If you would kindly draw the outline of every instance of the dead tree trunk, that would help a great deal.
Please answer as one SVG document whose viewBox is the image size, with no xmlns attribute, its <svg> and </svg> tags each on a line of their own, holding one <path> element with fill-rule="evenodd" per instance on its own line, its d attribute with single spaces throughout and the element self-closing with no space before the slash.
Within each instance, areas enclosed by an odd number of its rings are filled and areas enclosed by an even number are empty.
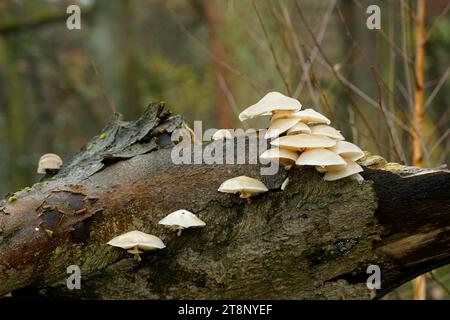
<svg viewBox="0 0 450 320">
<path fill-rule="evenodd" d="M 448 263 L 450 258 L 450 176 L 449 172 L 409 167 L 388 163 L 378 156 L 369 156 L 363 161 L 365 182 L 361 185 L 349 179 L 333 182 L 324 182 L 318 173 L 308 168 L 295 168 L 289 171 L 280 170 L 277 175 L 261 177 L 271 191 L 254 198 L 250 204 L 236 196 L 217 192 L 218 186 L 226 179 L 240 175 L 260 177 L 260 165 L 176 165 L 172 163 L 170 133 L 183 122 L 179 116 L 169 116 L 162 104 L 154 104 L 137 122 L 123 122 L 117 117 L 96 137 L 67 163 L 60 173 L 49 181 L 38 183 L 0 203 L 0 295 L 23 288 L 49 297 L 149 299 L 370 299 L 372 294 L 366 285 L 368 264 L 377 264 L 381 269 L 381 289 L 376 292 L 378 297 L 421 273 Z M 123 250 L 105 245 L 113 236 L 136 229 L 161 237 L 167 248 L 144 254 L 139 264 Z M 168 213 L 182 208 L 195 212 L 208 225 L 201 229 L 188 229 L 180 236 L 156 223 Z M 82 269 L 82 289 L 70 291 L 66 286 L 66 267 L 77 264 Z M 279 187 L 287 175 L 291 180 L 283 192 Z"/>
</svg>

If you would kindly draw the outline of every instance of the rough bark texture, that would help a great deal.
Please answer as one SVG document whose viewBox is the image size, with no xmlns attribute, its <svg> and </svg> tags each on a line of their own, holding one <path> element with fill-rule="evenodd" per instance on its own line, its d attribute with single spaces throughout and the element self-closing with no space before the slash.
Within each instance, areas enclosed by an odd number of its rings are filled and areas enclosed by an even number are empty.
<svg viewBox="0 0 450 320">
<path fill-rule="evenodd" d="M 172 145 L 169 134 L 183 122 L 179 116 L 169 116 L 162 104 L 153 104 L 137 122 L 122 122 L 118 116 L 96 137 L 67 163 L 57 176 L 15 194 L 16 200 L 9 203 L 6 197 L 0 204 L 0 296 L 13 290 L 13 295 L 37 295 L 50 297 L 146 299 L 369 299 L 375 296 L 366 286 L 366 270 L 369 264 L 378 264 L 382 272 L 382 289 L 377 292 L 378 297 L 419 274 L 450 262 L 450 174 L 445 171 L 407 167 L 390 163 L 377 156 L 367 156 L 363 161 L 365 182 L 361 185 L 349 179 L 326 183 L 315 170 L 307 168 L 294 168 L 289 171 L 280 170 L 275 176 L 260 176 L 260 165 L 175 165 L 171 160 Z M 143 260 L 138 264 L 127 251 L 105 245 L 112 237 L 136 229 L 159 236 L 167 246 L 164 250 L 149 252 L 142 255 Z M 237 196 L 216 192 L 223 180 L 239 175 L 260 177 L 271 190 L 248 203 Z M 207 223 L 205 228 L 185 230 L 181 236 L 156 223 L 169 213 L 181 208 L 192 211 Z M 82 269 L 82 289 L 70 291 L 65 287 L 66 267 L 76 264 Z M 287 175 L 291 181 L 283 192 L 279 188 Z"/>
</svg>

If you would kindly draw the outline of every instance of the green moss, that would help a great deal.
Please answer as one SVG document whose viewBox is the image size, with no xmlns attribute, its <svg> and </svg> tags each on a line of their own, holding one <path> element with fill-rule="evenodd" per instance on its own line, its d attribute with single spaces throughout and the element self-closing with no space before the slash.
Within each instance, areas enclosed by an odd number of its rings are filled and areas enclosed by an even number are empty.
<svg viewBox="0 0 450 320">
<path fill-rule="evenodd" d="M 100 139 L 104 139 L 108 137 L 109 136 L 105 133 L 102 133 L 99 137 Z"/>
<path fill-rule="evenodd" d="M 58 256 L 59 255 L 64 251 L 62 247 L 57 247 L 54 251 L 55 256 Z"/>
<path fill-rule="evenodd" d="M 8 200 L 9 203 L 15 202 L 17 199 L 18 198 L 14 195 L 13 195 L 9 197 Z"/>
</svg>

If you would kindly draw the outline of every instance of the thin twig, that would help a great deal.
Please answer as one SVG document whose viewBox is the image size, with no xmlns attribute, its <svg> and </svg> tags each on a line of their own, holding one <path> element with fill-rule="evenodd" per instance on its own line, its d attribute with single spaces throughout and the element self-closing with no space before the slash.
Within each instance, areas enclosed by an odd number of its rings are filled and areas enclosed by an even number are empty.
<svg viewBox="0 0 450 320">
<path fill-rule="evenodd" d="M 114 102 L 109 96 L 107 93 L 106 89 L 99 73 L 95 63 L 92 59 L 91 62 L 91 64 L 95 74 L 96 79 L 101 89 L 103 95 L 113 115 L 117 114 L 117 110 L 116 106 Z"/>
<path fill-rule="evenodd" d="M 428 98 L 425 103 L 425 109 L 429 109 L 428 108 L 435 97 L 446 81 L 450 75 L 450 68 L 449 66 L 443 75 L 440 79 L 438 83 Z"/>
<path fill-rule="evenodd" d="M 450 135 L 450 128 L 448 128 L 435 143 L 430 150 L 430 157 L 433 153 L 433 152 L 437 147 L 439 145 Z"/>
<path fill-rule="evenodd" d="M 344 25 L 346 32 L 346 34 L 350 40 L 351 40 L 354 47 L 356 47 L 362 58 L 366 63 L 370 65 L 371 64 L 371 60 L 364 51 L 358 43 L 353 35 L 344 18 L 340 9 L 338 9 L 338 12 L 340 16 L 342 24 Z M 379 72 L 378 69 L 374 69 L 371 71 L 374 71 L 378 77 L 382 82 L 384 87 L 386 87 L 391 96 L 395 98 L 393 91 L 391 91 L 389 87 L 384 81 L 382 76 Z M 404 113 L 404 109 L 402 105 L 398 104 L 400 108 L 398 108 L 406 119 L 412 118 L 408 115 Z M 411 135 L 413 134 L 410 131 L 410 124 L 407 126 L 402 127 Z M 398 122 L 397 124 L 401 126 Z M 388 118 L 392 119 L 392 117 Z M 402 123 L 403 125 L 403 120 Z"/>
<path fill-rule="evenodd" d="M 299 3 L 298 0 L 294 1 L 300 17 L 306 28 L 308 32 L 318 48 L 322 56 L 325 61 L 330 67 L 338 80 L 343 84 L 340 79 L 336 71 L 333 67 L 332 63 L 327 56 L 318 42 L 304 15 Z M 384 148 L 377 138 L 373 129 L 369 122 L 366 118 L 364 114 L 360 109 L 351 96 L 347 90 L 344 90 L 352 106 L 358 115 L 362 120 L 374 142 L 380 150 Z"/>
<path fill-rule="evenodd" d="M 287 91 L 287 93 L 290 97 L 292 94 L 292 90 L 288 80 L 286 78 L 282 71 L 281 66 L 278 59 L 272 44 L 265 26 L 258 9 L 255 0 L 253 0 L 253 2 L 252 3 L 259 22 L 262 28 L 264 35 L 265 38 L 269 46 L 269 48 L 271 52 L 272 57 L 274 60 L 276 68 L 284 84 Z"/>
<path fill-rule="evenodd" d="M 382 30 L 383 29 L 375 29 L 375 32 L 381 35 L 397 53 L 400 56 L 404 59 L 409 63 L 412 64 L 413 62 L 412 58 L 410 57 L 391 40 Z M 353 0 L 361 10 L 365 12 L 365 7 L 357 0 Z"/>
<path fill-rule="evenodd" d="M 167 8 L 172 17 L 178 25 L 181 31 L 185 34 L 199 46 L 208 56 L 227 70 L 231 73 L 237 76 L 247 83 L 251 85 L 255 90 L 259 92 L 263 91 L 267 91 L 263 86 L 258 83 L 250 78 L 244 75 L 239 71 L 235 68 L 226 63 L 218 58 L 213 54 L 210 51 L 203 43 L 190 32 L 178 18 L 178 17 L 172 8 L 167 4 Z"/>
<path fill-rule="evenodd" d="M 300 95 L 302 87 L 303 87 L 303 83 L 309 79 L 309 70 L 313 64 L 316 58 L 319 53 L 319 50 L 316 45 L 312 49 L 310 53 L 309 58 L 307 62 L 302 64 L 302 67 L 304 72 L 302 77 L 294 93 L 297 97 Z M 322 19 L 321 18 L 322 23 L 316 37 L 319 44 L 321 44 L 323 39 L 333 11 L 336 5 L 337 0 L 332 0 L 334 1 L 330 1 Z M 289 22 L 290 20 L 289 14 L 284 6 L 284 13 L 285 17 L 289 17 Z M 299 39 L 296 36 L 295 39 Z M 291 26 L 293 24 L 290 22 Z M 292 29 L 295 33 L 293 27 Z"/>
<path fill-rule="evenodd" d="M 399 159 L 404 163 L 402 164 L 407 164 L 407 161 L 405 156 L 403 152 L 400 154 L 399 149 L 401 150 L 402 148 L 398 140 L 394 138 L 392 131 L 393 127 L 385 113 L 381 99 L 381 87 L 379 83 L 379 81 L 375 81 L 377 89 L 377 93 L 379 106 L 381 113 L 384 117 L 388 128 L 388 131 L 390 139 L 393 144 L 394 150 L 397 157 Z M 374 71 L 375 67 L 371 67 L 372 71 L 374 75 L 375 79 L 378 79 L 376 72 Z"/>
<path fill-rule="evenodd" d="M 450 290 L 446 287 L 444 283 L 443 283 L 431 272 L 428 273 L 428 274 L 431 278 L 434 281 L 446 292 L 449 297 L 450 297 Z"/>
<path fill-rule="evenodd" d="M 439 21 L 441 18 L 447 14 L 450 8 L 450 3 L 449 1 L 443 11 L 439 14 L 439 16 L 433 19 L 434 21 L 433 25 L 429 28 L 427 33 L 426 38 L 428 40 L 432 34 L 437 25 L 440 21 Z"/>
<path fill-rule="evenodd" d="M 217 79 L 219 86 L 224 94 L 228 102 L 228 103 L 231 107 L 236 118 L 238 118 L 240 112 L 235 99 L 226 82 L 222 74 L 217 74 Z M 244 122 L 243 124 L 244 128 L 246 128 L 246 124 Z"/>
</svg>

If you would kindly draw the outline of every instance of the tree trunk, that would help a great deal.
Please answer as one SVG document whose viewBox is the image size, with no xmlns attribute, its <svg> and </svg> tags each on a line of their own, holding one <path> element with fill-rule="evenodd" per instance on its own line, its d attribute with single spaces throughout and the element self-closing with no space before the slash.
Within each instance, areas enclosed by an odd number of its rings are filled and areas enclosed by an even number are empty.
<svg viewBox="0 0 450 320">
<path fill-rule="evenodd" d="M 414 168 L 388 163 L 379 156 L 368 156 L 362 161 L 366 182 L 359 184 L 350 179 L 326 183 L 315 170 L 308 168 L 281 169 L 276 175 L 261 177 L 270 190 L 248 203 L 236 195 L 220 193 L 216 190 L 224 180 L 241 174 L 260 178 L 260 165 L 206 164 L 177 165 L 171 160 L 172 145 L 169 134 L 182 124 L 181 117 L 168 115 L 162 104 L 153 104 L 136 122 L 123 122 L 116 116 L 102 133 L 65 164 L 60 173 L 47 182 L 37 183 L 30 189 L 15 193 L 17 201 L 2 200 L 0 210 L 0 296 L 13 290 L 13 295 L 34 294 L 50 297 L 152 299 L 368 299 L 375 295 L 366 286 L 368 265 L 375 264 L 381 268 L 381 289 L 376 292 L 379 297 L 419 274 L 448 263 L 450 256 L 450 174 L 446 171 Z M 105 244 L 115 236 L 136 229 L 161 237 L 166 245 L 166 249 L 144 253 L 139 263 L 126 251 Z M 196 213 L 207 225 L 202 229 L 186 229 L 179 238 L 174 232 L 157 224 L 168 213 L 182 208 Z M 66 268 L 71 265 L 79 265 L 82 272 L 82 290 L 69 290 L 66 286 Z M 291 181 L 283 192 L 279 188 L 287 175 Z M 249 148 L 248 153 L 258 152 Z"/>
</svg>

